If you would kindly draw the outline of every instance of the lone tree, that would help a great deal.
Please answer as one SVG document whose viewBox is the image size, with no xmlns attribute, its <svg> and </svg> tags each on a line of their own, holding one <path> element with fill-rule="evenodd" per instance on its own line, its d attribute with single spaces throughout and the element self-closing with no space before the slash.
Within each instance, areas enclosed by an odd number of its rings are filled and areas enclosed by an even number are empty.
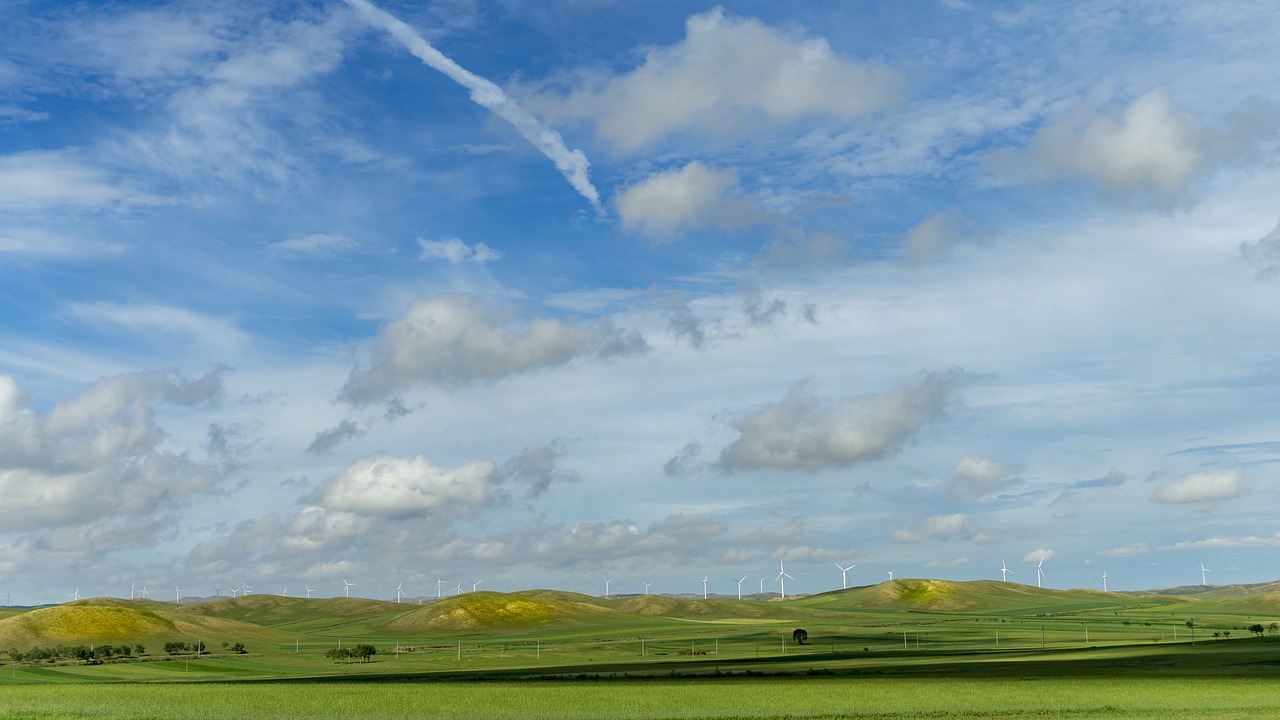
<svg viewBox="0 0 1280 720">
<path fill-rule="evenodd" d="M 377 653 L 376 647 L 370 644 L 357 644 L 352 651 L 352 656 L 359 658 L 366 662 L 369 662 L 371 657 Z"/>
<path fill-rule="evenodd" d="M 808 637 L 807 631 L 801 628 L 799 628 L 794 630 L 792 635 L 794 643 L 803 644 L 807 641 Z"/>
<path fill-rule="evenodd" d="M 1256 623 L 1251 625 L 1247 629 L 1251 632 L 1258 637 L 1262 637 L 1266 629 L 1262 623 Z"/>
</svg>

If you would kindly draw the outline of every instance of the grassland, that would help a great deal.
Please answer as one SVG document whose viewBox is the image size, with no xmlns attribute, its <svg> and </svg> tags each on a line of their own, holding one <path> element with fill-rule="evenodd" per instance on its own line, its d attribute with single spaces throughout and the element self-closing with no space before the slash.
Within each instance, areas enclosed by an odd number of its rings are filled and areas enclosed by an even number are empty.
<svg viewBox="0 0 1280 720">
<path fill-rule="evenodd" d="M 612 717 L 873 718 L 942 717 L 1054 718 L 1157 717 L 1244 718 L 1280 716 L 1280 636 L 1255 637 L 1246 628 L 1280 620 L 1280 593 L 1273 587 L 1184 595 L 1045 590 L 1011 583 L 896 580 L 889 583 L 779 602 L 700 600 L 650 596 L 607 599 L 560 592 L 470 593 L 424 605 L 349 599 L 307 600 L 260 595 L 187 606 L 145 601 L 87 600 L 0 617 L 0 649 L 78 642 L 148 643 L 148 656 L 123 662 L 0 662 L 0 717 L 39 718 L 209 717 L 213 708 L 238 707 L 237 717 Z M 379 650 L 372 662 L 335 663 L 323 656 L 326 649 L 369 642 Z M 166 640 L 203 641 L 212 654 L 168 656 L 159 649 Z M 222 643 L 244 642 L 247 655 L 228 653 Z M 791 634 L 804 627 L 810 641 L 797 645 Z"/>
</svg>

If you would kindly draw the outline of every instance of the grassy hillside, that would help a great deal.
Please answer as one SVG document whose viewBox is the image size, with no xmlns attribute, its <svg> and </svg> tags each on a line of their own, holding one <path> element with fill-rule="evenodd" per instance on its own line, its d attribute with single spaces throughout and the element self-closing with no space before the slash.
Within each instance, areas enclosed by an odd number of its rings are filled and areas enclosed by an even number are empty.
<svg viewBox="0 0 1280 720">
<path fill-rule="evenodd" d="M 153 643 L 173 640 L 202 639 L 207 642 L 226 640 L 238 642 L 276 638 L 276 634 L 259 626 L 233 620 L 189 614 L 184 607 L 150 601 L 103 598 L 81 600 L 65 604 L 37 609 L 0 620 L 0 648 L 21 648 L 92 643 Z"/>
<path fill-rule="evenodd" d="M 534 627 L 605 624 L 616 621 L 617 613 L 592 602 L 580 600 L 571 593 L 547 593 L 513 594 L 494 592 L 472 592 L 440 600 L 430 605 L 415 607 L 379 625 L 388 632 L 408 632 L 413 633 L 524 630 Z"/>
</svg>

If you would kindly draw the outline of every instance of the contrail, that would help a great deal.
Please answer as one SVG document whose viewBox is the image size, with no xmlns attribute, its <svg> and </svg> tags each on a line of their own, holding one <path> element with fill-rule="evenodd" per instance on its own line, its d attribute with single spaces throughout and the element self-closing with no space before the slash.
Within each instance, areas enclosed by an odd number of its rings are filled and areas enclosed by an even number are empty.
<svg viewBox="0 0 1280 720">
<path fill-rule="evenodd" d="M 517 104 L 494 83 L 470 72 L 438 51 L 407 24 L 365 0 L 344 0 L 362 14 L 370 24 L 385 30 L 428 66 L 439 71 L 469 90 L 472 100 L 511 123 L 523 136 L 549 158 L 577 191 L 592 204 L 598 213 L 603 213 L 598 192 L 589 179 L 589 161 L 580 150 L 567 148 L 558 132 L 544 127 L 537 118 Z"/>
</svg>

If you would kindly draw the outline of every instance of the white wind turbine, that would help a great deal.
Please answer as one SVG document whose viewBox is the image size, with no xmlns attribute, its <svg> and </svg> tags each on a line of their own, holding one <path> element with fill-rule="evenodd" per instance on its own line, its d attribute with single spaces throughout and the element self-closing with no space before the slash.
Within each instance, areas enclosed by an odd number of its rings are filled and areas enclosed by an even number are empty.
<svg viewBox="0 0 1280 720">
<path fill-rule="evenodd" d="M 758 579 L 760 583 L 759 587 L 759 591 L 762 596 L 764 594 L 763 585 L 763 584 L 767 579 L 767 577 L 762 577 Z"/>
<path fill-rule="evenodd" d="M 612 579 L 606 580 L 605 595 L 604 594 L 605 599 L 610 599 L 610 584 Z"/>
<path fill-rule="evenodd" d="M 345 578 L 341 578 L 344 585 L 344 596 L 348 598 L 350 597 L 349 592 L 350 587 L 354 586 L 354 583 L 348 582 Z"/>
<path fill-rule="evenodd" d="M 855 564 L 851 564 L 848 568 L 842 566 L 838 563 L 835 563 L 836 567 L 840 569 L 842 573 L 842 589 L 847 589 L 847 572 L 857 566 Z"/>
<path fill-rule="evenodd" d="M 888 570 L 888 577 L 891 582 L 894 579 L 892 570 Z"/>
<path fill-rule="evenodd" d="M 462 584 L 459 580 L 457 585 L 454 589 L 454 595 L 457 595 L 462 593 Z"/>
<path fill-rule="evenodd" d="M 1036 566 L 1037 580 L 1037 586 L 1038 588 L 1042 587 L 1042 580 L 1046 578 L 1046 575 L 1042 572 L 1042 567 L 1045 557 L 1041 556 L 1040 560 Z"/>
<path fill-rule="evenodd" d="M 476 592 L 478 585 L 482 583 L 483 579 L 478 581 L 474 581 L 473 583 L 472 592 Z"/>
<path fill-rule="evenodd" d="M 1107 583 L 1107 573 L 1105 569 L 1102 575 L 1102 579 L 1104 587 L 1104 592 L 1108 592 Z"/>
<path fill-rule="evenodd" d="M 149 597 L 149 593 L 147 589 L 145 582 L 139 592 L 140 596 L 145 599 Z"/>
<path fill-rule="evenodd" d="M 794 578 L 785 572 L 783 562 L 780 558 L 780 572 L 776 579 L 780 584 L 780 594 L 782 599 L 785 599 L 785 579 L 789 578 L 794 580 Z"/>
<path fill-rule="evenodd" d="M 746 580 L 746 576 L 742 576 L 744 577 L 734 580 L 737 584 L 737 592 L 738 600 L 742 600 L 742 583 Z"/>
<path fill-rule="evenodd" d="M 307 599 L 310 599 L 311 595 L 314 590 L 308 586 L 304 584 L 304 588 L 306 592 L 306 595 Z"/>
<path fill-rule="evenodd" d="M 238 588 L 234 586 L 228 589 L 230 590 L 232 599 L 236 597 L 237 592 L 241 592 L 242 588 Z"/>
<path fill-rule="evenodd" d="M 399 603 L 401 602 L 402 592 L 402 588 L 403 582 L 401 581 L 399 585 L 395 588 L 396 596 L 396 602 Z"/>
<path fill-rule="evenodd" d="M 131 582 L 130 591 L 130 600 L 135 599 L 135 594 L 136 582 L 132 583 Z"/>
<path fill-rule="evenodd" d="M 441 588 L 443 582 L 441 578 L 437 575 L 437 599 L 440 599 L 442 597 Z"/>
<path fill-rule="evenodd" d="M 1017 574 L 1007 568 L 1004 558 L 1002 556 L 1002 565 L 1001 569 L 1002 577 L 1002 582 L 1007 582 L 1007 574 Z"/>
<path fill-rule="evenodd" d="M 215 590 L 215 596 L 220 598 L 220 594 L 222 589 L 218 586 L 216 584 L 213 586 Z"/>
<path fill-rule="evenodd" d="M 287 586 L 288 585 L 284 586 L 281 592 L 281 595 L 287 597 Z"/>
<path fill-rule="evenodd" d="M 175 583 L 175 603 L 180 603 L 180 599 L 181 597 L 180 593 L 180 589 Z"/>
<path fill-rule="evenodd" d="M 81 599 L 81 597 L 78 591 L 78 587 L 76 587 L 75 591 L 69 595 L 73 601 L 77 601 Z"/>
<path fill-rule="evenodd" d="M 247 596 L 253 588 L 242 580 L 241 587 L 240 589 L 242 596 Z"/>
<path fill-rule="evenodd" d="M 645 595 L 649 595 L 651 593 L 649 592 L 651 585 L 654 583 L 650 582 L 644 582 L 645 590 Z"/>
<path fill-rule="evenodd" d="M 1204 566 L 1203 561 L 1200 564 L 1200 570 L 1202 578 L 1201 582 L 1201 586 L 1205 586 L 1207 584 L 1205 574 L 1212 571 L 1208 569 Z"/>
<path fill-rule="evenodd" d="M 704 580 L 702 581 L 703 589 L 703 597 L 705 601 L 708 597 L 707 592 L 707 584 L 709 579 L 709 575 L 704 575 Z"/>
</svg>

